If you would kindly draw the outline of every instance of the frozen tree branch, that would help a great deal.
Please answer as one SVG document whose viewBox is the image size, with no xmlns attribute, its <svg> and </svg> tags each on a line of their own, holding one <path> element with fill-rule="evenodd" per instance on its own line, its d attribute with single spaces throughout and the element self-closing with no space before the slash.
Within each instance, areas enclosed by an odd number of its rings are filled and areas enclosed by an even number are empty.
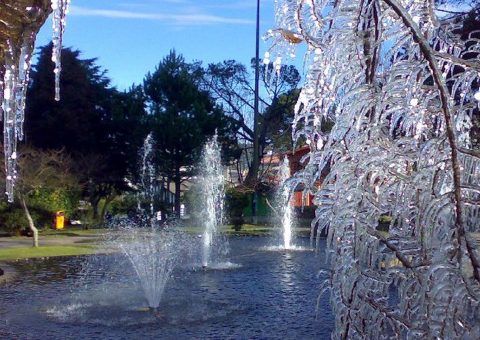
<svg viewBox="0 0 480 340">
<path fill-rule="evenodd" d="M 450 147 L 453 176 L 456 212 L 456 222 L 458 247 L 460 248 L 462 243 L 462 239 L 466 239 L 463 217 L 461 190 L 461 179 L 460 167 L 458 159 L 457 142 L 454 131 L 452 118 L 449 106 L 449 94 L 443 77 L 440 71 L 437 63 L 434 57 L 435 53 L 425 38 L 420 30 L 406 10 L 395 0 L 381 0 L 389 5 L 402 20 L 406 27 L 409 28 L 415 40 L 419 45 L 424 57 L 428 62 L 434 80 L 440 93 L 440 97 L 446 128 L 446 132 Z M 468 253 L 473 266 L 475 279 L 480 283 L 480 274 L 478 262 L 472 248 L 468 246 L 468 242 L 466 240 Z M 462 254 L 461 249 L 458 249 L 457 254 L 460 263 Z"/>
<path fill-rule="evenodd" d="M 278 0 L 276 7 L 278 32 L 288 32 L 287 43 L 293 44 L 302 41 L 308 45 L 308 75 L 297 104 L 293 135 L 298 141 L 307 140 L 311 149 L 306 169 L 292 180 L 292 187 L 300 182 L 315 194 L 316 217 L 312 224 L 328 228 L 327 244 L 332 268 L 329 281 L 336 325 L 333 338 L 451 338 L 480 336 L 479 319 L 477 305 L 480 294 L 479 263 L 475 245 L 467 233 L 480 231 L 480 155 L 471 145 L 471 118 L 478 110 L 479 62 L 480 41 L 471 34 L 460 35 L 461 20 L 437 20 L 433 0 Z M 332 131 L 323 131 L 323 121 L 333 121 Z M 320 177 L 324 182 L 318 187 Z"/>
</svg>

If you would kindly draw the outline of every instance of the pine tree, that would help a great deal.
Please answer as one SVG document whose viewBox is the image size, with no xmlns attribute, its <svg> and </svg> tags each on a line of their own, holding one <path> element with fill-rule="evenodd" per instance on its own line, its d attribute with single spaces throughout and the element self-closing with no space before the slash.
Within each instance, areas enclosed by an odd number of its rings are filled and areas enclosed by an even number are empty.
<svg viewBox="0 0 480 340">
<path fill-rule="evenodd" d="M 175 213 L 180 214 L 180 206 L 181 184 L 192 175 L 192 169 L 204 144 L 209 136 L 214 135 L 217 129 L 221 141 L 226 145 L 234 145 L 235 141 L 232 122 L 214 102 L 207 92 L 201 91 L 199 65 L 186 63 L 182 55 L 177 55 L 175 51 L 171 51 L 160 63 L 154 72 L 147 75 L 144 81 L 144 90 L 152 117 L 152 127 L 156 144 L 156 157 L 160 168 L 160 172 L 168 182 L 172 181 L 175 185 Z"/>
</svg>

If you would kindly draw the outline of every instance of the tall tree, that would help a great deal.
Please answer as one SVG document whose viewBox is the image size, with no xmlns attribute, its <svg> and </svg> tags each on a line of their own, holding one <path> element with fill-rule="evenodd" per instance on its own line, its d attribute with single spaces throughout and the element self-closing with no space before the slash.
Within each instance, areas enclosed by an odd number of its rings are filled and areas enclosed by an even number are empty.
<svg viewBox="0 0 480 340">
<path fill-rule="evenodd" d="M 300 90 L 295 88 L 281 94 L 273 100 L 270 106 L 265 109 L 264 116 L 268 118 L 267 122 L 261 122 L 268 125 L 264 132 L 263 139 L 267 145 L 277 152 L 285 152 L 293 149 L 294 143 L 292 136 L 292 127 L 294 119 L 295 105 L 298 99 Z M 265 146 L 261 149 L 264 150 Z"/>
<path fill-rule="evenodd" d="M 232 120 L 225 116 L 222 110 L 215 103 L 208 93 L 200 88 L 201 73 L 199 63 L 186 63 L 183 57 L 172 50 L 159 64 L 155 71 L 146 75 L 144 82 L 144 90 L 152 117 L 152 127 L 156 144 L 156 155 L 160 172 L 165 178 L 168 184 L 171 180 L 175 185 L 175 214 L 180 214 L 181 183 L 191 175 L 192 168 L 197 160 L 201 148 L 208 138 L 217 132 L 224 144 L 234 144 L 234 137 L 232 131 L 234 126 Z"/>
<path fill-rule="evenodd" d="M 260 92 L 259 131 L 259 161 L 264 155 L 268 148 L 275 144 L 274 140 L 280 130 L 288 134 L 293 118 L 293 104 L 296 100 L 296 90 L 300 81 L 299 71 L 292 65 L 282 65 L 265 60 L 260 69 L 260 77 L 262 88 Z M 203 79 L 203 85 L 217 102 L 221 104 L 227 114 L 234 119 L 239 127 L 237 133 L 240 141 L 248 151 L 251 150 L 254 138 L 253 124 L 254 94 L 253 78 L 246 66 L 234 60 L 229 60 L 219 63 L 211 64 L 204 70 Z M 259 180 L 258 174 L 252 171 L 252 159 L 249 158 L 249 170 L 246 181 L 253 189 Z M 252 59 L 252 67 L 256 60 Z"/>
<path fill-rule="evenodd" d="M 53 63 L 51 59 L 52 43 L 40 48 L 38 62 L 33 68 L 31 79 L 31 84 L 27 93 L 27 114 L 28 118 L 25 123 L 26 137 L 27 142 L 39 147 L 49 149 L 58 149 L 63 147 L 68 153 L 92 153 L 106 147 L 108 130 L 107 126 L 110 119 L 110 100 L 114 90 L 109 87 L 109 79 L 105 77 L 105 72 L 95 63 L 95 59 L 80 59 L 80 50 L 62 49 L 62 67 L 64 71 L 61 82 L 62 100 L 58 102 L 54 100 L 55 89 L 54 84 Z"/>
<path fill-rule="evenodd" d="M 127 189 L 125 179 L 129 172 L 132 164 L 136 164 L 135 157 L 140 147 L 146 119 L 143 95 L 138 87 L 122 93 L 111 87 L 105 71 L 97 65 L 95 59 L 81 59 L 79 50 L 63 49 L 62 56 L 61 101 L 57 102 L 54 99 L 53 63 L 51 59 L 52 44 L 40 48 L 38 63 L 34 67 L 31 84 L 27 96 L 26 141 L 33 146 L 44 149 L 63 149 L 73 157 L 77 172 L 84 186 L 86 194 L 94 209 L 95 218 L 102 219 L 104 207 L 99 207 L 102 197 L 108 202 L 119 192 Z"/>
</svg>

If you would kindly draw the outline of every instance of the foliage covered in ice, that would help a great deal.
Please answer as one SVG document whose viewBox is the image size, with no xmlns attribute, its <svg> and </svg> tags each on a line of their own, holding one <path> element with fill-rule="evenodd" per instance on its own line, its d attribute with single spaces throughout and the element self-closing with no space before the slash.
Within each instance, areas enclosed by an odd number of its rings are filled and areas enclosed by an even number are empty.
<svg viewBox="0 0 480 340">
<path fill-rule="evenodd" d="M 70 0 L 51 0 L 51 6 L 53 13 L 52 20 L 52 24 L 53 34 L 52 41 L 53 45 L 52 60 L 55 64 L 54 72 L 55 76 L 55 100 L 60 101 L 60 86 L 61 64 L 61 52 L 66 19 L 66 15 L 68 11 Z"/>
<path fill-rule="evenodd" d="M 296 177 L 296 183 L 301 182 L 315 194 L 315 202 L 318 207 L 313 225 L 328 229 L 328 251 L 332 270 L 321 290 L 330 290 L 336 325 L 333 338 L 480 338 L 480 256 L 470 234 L 480 231 L 480 153 L 471 149 L 470 134 L 472 115 L 479 114 L 480 31 L 460 38 L 461 18 L 440 20 L 436 16 L 433 0 L 277 0 L 276 5 L 277 30 L 272 31 L 292 45 L 303 40 L 308 46 L 308 75 L 296 108 L 294 138 L 307 140 L 311 149 L 306 169 Z M 388 233 L 378 229 L 379 219 L 390 220 Z M 321 126 L 332 120 L 335 126 L 328 132 Z M 318 188 L 320 178 L 324 183 Z"/>
<path fill-rule="evenodd" d="M 23 140 L 23 128 L 25 105 L 25 98 L 28 85 L 31 60 L 34 49 L 36 35 L 52 9 L 54 13 L 53 24 L 53 42 L 54 46 L 52 59 L 56 64 L 55 69 L 56 89 L 55 98 L 59 100 L 60 55 L 62 38 L 65 22 L 65 17 L 68 7 L 69 0 L 10 0 L 6 0 L 0 7 L 0 97 L 2 101 L 0 109 L 0 115 L 3 119 L 3 140 L 6 180 L 6 194 L 9 201 L 13 202 L 15 180 L 17 176 L 16 166 L 17 150 L 17 140 Z"/>
</svg>

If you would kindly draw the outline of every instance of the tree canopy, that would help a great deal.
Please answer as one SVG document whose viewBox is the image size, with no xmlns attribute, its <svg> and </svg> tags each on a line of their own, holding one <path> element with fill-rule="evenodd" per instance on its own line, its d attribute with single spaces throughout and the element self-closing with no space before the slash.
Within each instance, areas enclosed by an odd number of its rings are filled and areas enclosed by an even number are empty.
<svg viewBox="0 0 480 340">
<path fill-rule="evenodd" d="M 171 181 L 175 182 L 175 210 L 178 215 L 180 208 L 180 199 L 181 183 L 192 174 L 192 167 L 197 161 L 202 147 L 208 138 L 217 132 L 221 141 L 227 145 L 235 145 L 234 121 L 225 115 L 222 109 L 214 101 L 207 91 L 202 90 L 200 86 L 201 75 L 199 63 L 186 63 L 183 57 L 172 50 L 159 64 L 153 73 L 148 73 L 144 81 L 144 90 L 149 111 L 152 117 L 150 126 L 154 133 L 156 156 L 160 172 L 165 178 L 167 182 Z"/>
<path fill-rule="evenodd" d="M 260 92 L 259 133 L 259 161 L 269 148 L 276 147 L 276 152 L 282 152 L 291 147 L 291 140 L 284 137 L 291 132 L 291 126 L 293 119 L 293 108 L 298 95 L 297 89 L 300 82 L 300 74 L 294 66 L 288 65 L 277 65 L 269 61 L 262 63 L 260 69 L 260 79 L 263 86 Z M 254 99 L 254 89 L 252 75 L 246 66 L 234 60 L 227 60 L 222 62 L 210 64 L 203 71 L 203 85 L 217 102 L 222 106 L 228 116 L 235 120 L 238 127 L 237 134 L 239 141 L 243 146 L 246 153 L 251 152 L 254 135 L 253 123 Z M 250 159 L 248 178 L 250 178 L 254 187 L 259 175 L 252 173 L 251 158 Z M 254 59 L 252 59 L 252 69 L 254 69 Z"/>
<path fill-rule="evenodd" d="M 125 92 L 120 92 L 110 86 L 110 81 L 106 76 L 106 71 L 96 64 L 96 59 L 81 59 L 79 50 L 62 49 L 62 62 L 63 74 L 61 80 L 62 99 L 58 102 L 54 100 L 54 65 L 51 59 L 52 44 L 39 48 L 39 59 L 33 70 L 27 98 L 26 142 L 35 147 L 43 149 L 63 149 L 74 159 L 74 167 L 88 197 L 94 208 L 96 215 L 100 214 L 98 204 L 103 197 L 109 199 L 119 192 L 127 189 L 125 178 L 136 170 L 136 156 L 145 134 L 146 114 L 142 89 L 137 87 Z"/>
</svg>

